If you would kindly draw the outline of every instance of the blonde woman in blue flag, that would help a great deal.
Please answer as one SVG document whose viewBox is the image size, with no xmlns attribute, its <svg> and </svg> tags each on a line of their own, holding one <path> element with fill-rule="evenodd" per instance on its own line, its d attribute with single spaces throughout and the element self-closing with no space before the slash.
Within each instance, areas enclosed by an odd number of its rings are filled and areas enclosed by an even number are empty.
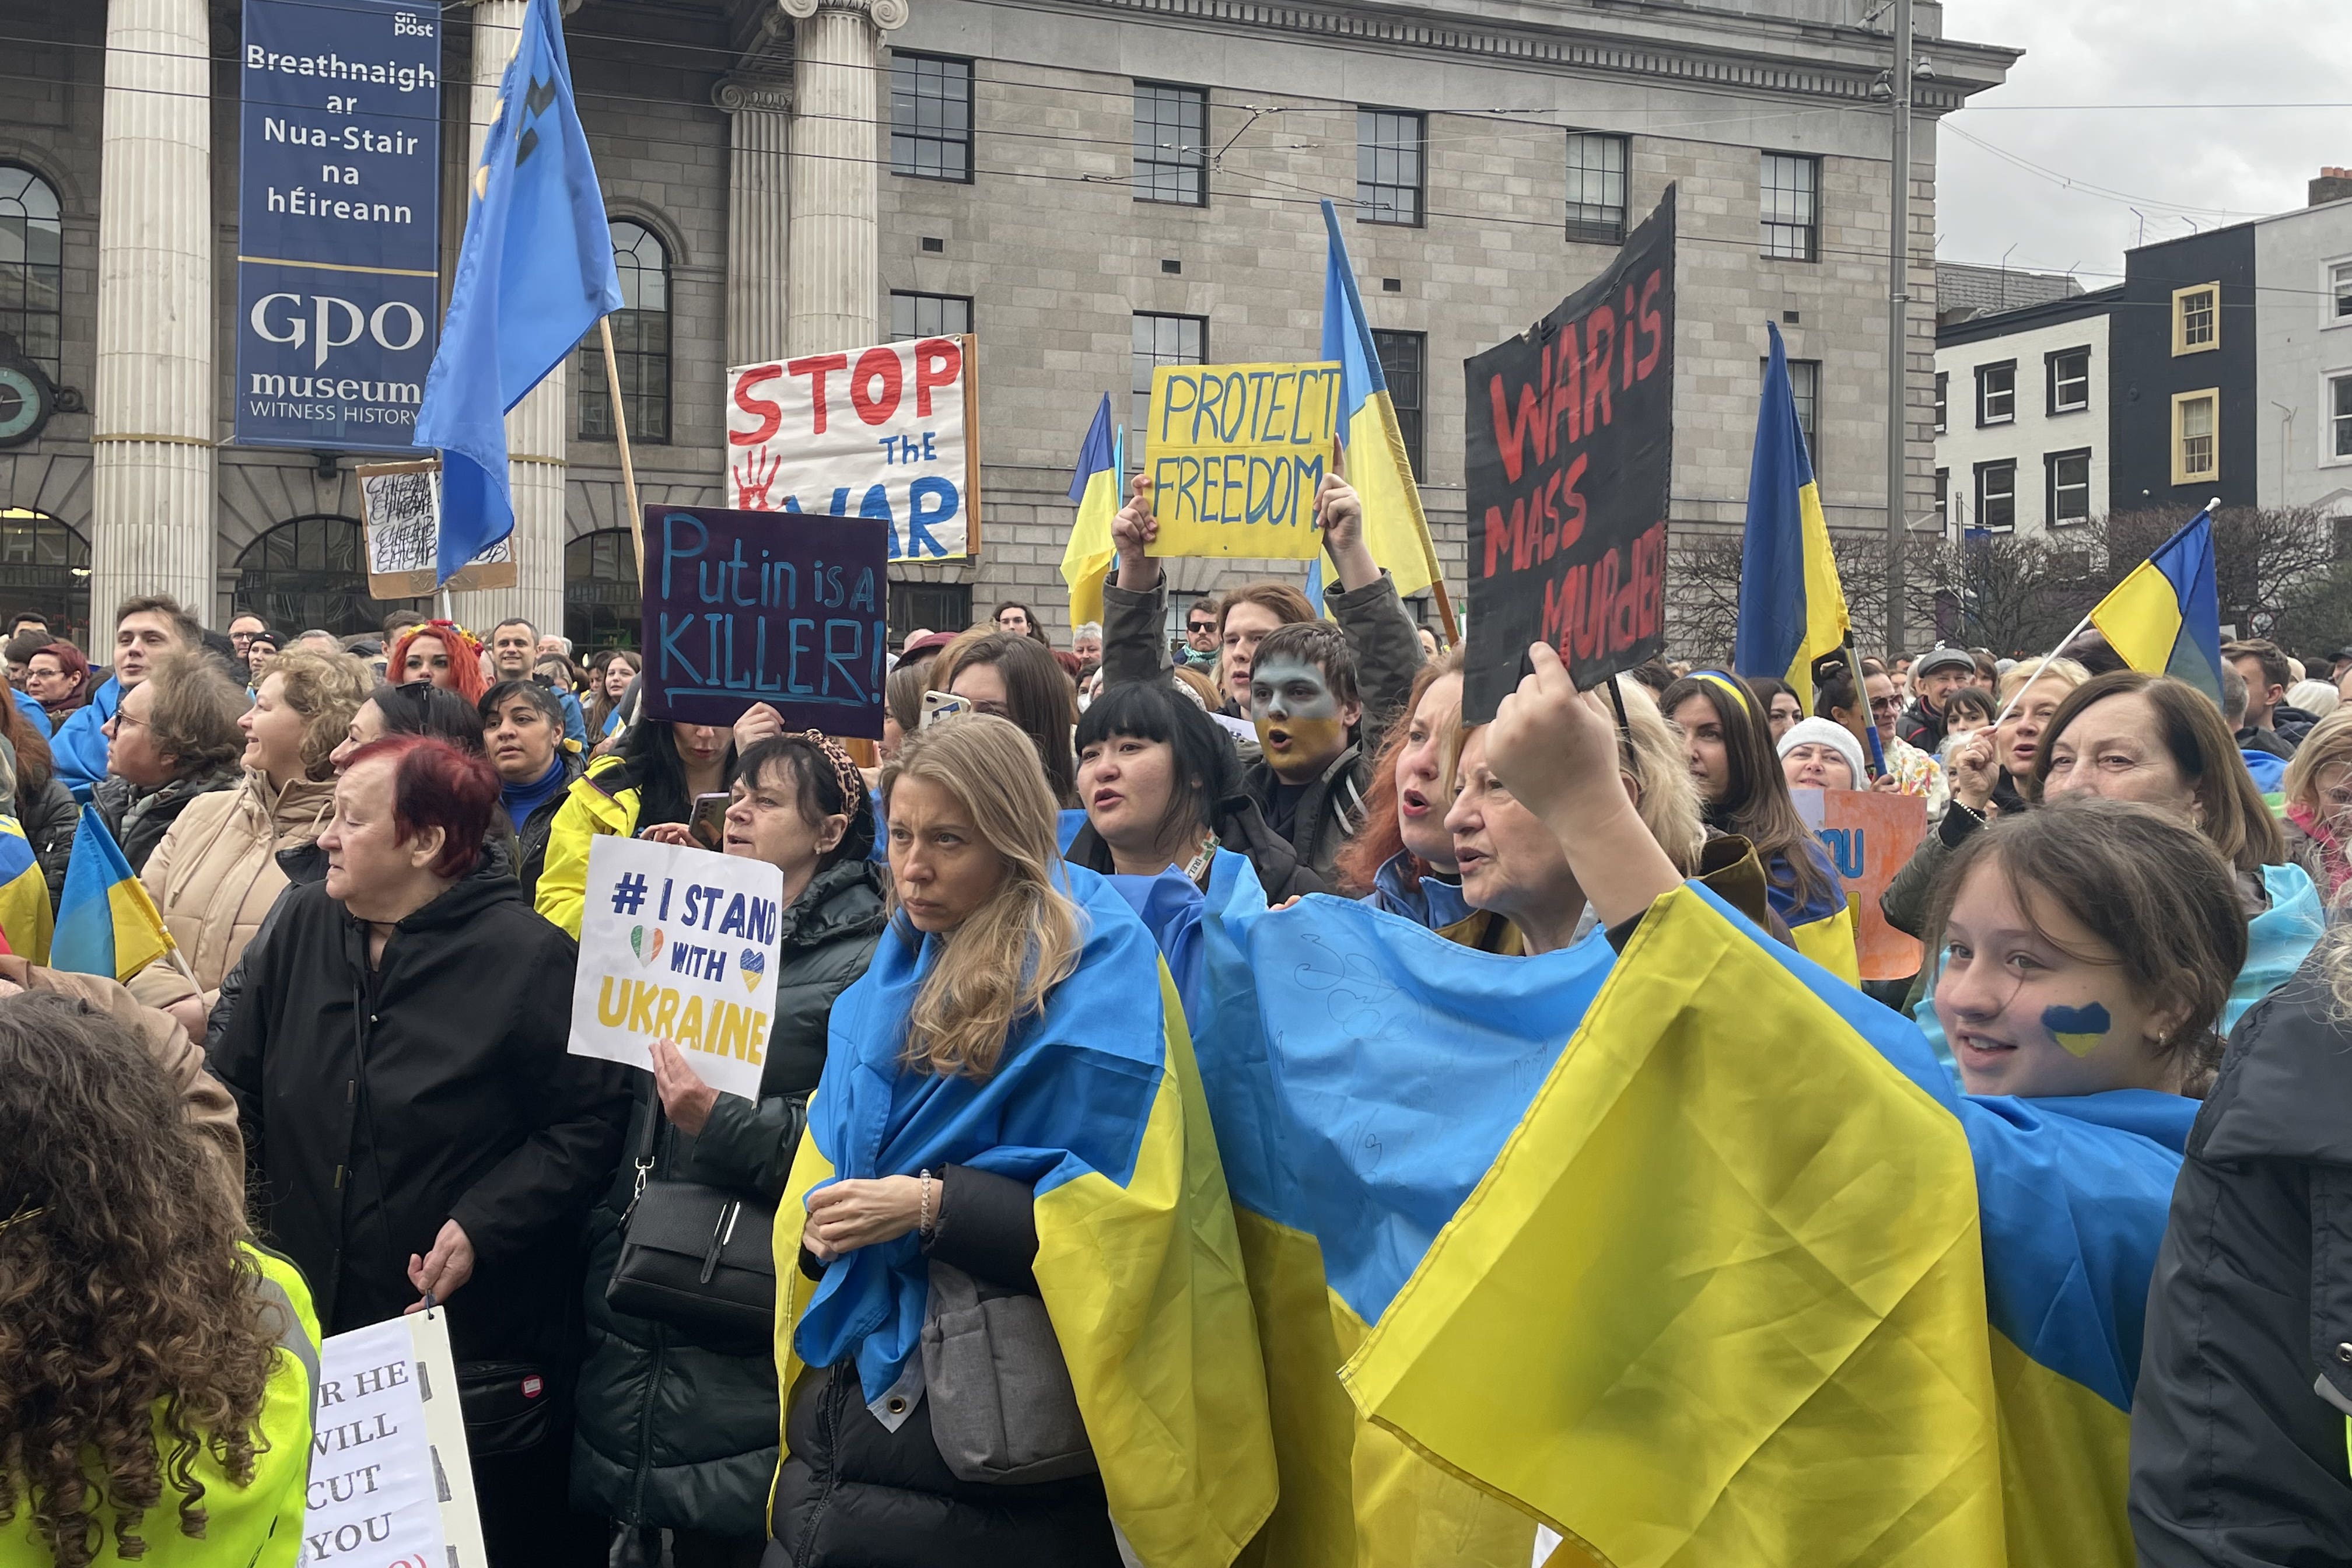
<svg viewBox="0 0 2352 1568">
<path fill-rule="evenodd" d="M 1179 1002 L 1150 934 L 1100 878 L 1058 860 L 1055 805 L 1027 736 L 1005 720 L 973 714 L 921 731 L 881 773 L 894 915 L 867 971 L 834 1005 L 831 1045 L 776 1232 L 784 1450 L 770 1515 L 777 1547 L 804 1568 L 925 1568 L 949 1562 L 973 1568 L 1227 1568 L 1272 1509 L 1275 1486 L 1264 1381 L 1232 1216 Z"/>
</svg>

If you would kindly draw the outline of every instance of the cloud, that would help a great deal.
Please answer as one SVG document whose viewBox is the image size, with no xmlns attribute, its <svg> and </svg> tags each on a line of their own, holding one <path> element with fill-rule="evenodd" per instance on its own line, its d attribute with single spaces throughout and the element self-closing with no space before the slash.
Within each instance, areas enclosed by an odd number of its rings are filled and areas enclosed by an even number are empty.
<svg viewBox="0 0 2352 1568">
<path fill-rule="evenodd" d="M 1945 7 L 1945 29 L 1951 37 L 2026 49 L 2003 87 L 1972 99 L 1970 108 L 1947 119 L 1938 140 L 1938 257 L 1948 260 L 2008 264 L 2034 270 L 2075 270 L 2088 288 L 2120 276 L 2123 250 L 2132 246 L 2303 205 L 2306 183 L 2323 164 L 2352 164 L 2352 108 L 2294 109 L 2276 105 L 2352 102 L 2352 38 L 2344 26 L 2345 0 L 1954 0 Z M 2256 106 L 2113 108 L 2105 105 Z"/>
</svg>

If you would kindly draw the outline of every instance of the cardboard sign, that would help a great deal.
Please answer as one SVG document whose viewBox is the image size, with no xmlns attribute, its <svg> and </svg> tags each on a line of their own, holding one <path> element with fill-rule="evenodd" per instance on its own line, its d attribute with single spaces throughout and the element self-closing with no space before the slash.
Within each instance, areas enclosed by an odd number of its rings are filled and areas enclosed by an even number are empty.
<svg viewBox="0 0 2352 1568">
<path fill-rule="evenodd" d="M 1334 458 L 1342 368 L 1335 363 L 1160 366 L 1152 373 L 1146 438 L 1158 534 L 1149 553 L 1164 557 L 1237 556 L 1256 559 L 1314 559 L 1323 543 L 1315 521 L 1314 498 Z"/>
<path fill-rule="evenodd" d="M 887 525 L 889 560 L 957 559 L 979 553 L 979 459 L 975 437 L 977 338 L 938 337 L 730 368 L 728 377 L 727 492 L 739 510 L 814 513 L 879 521 Z"/>
<path fill-rule="evenodd" d="M 644 714 L 651 719 L 729 726 L 755 702 L 774 705 L 788 730 L 816 729 L 834 735 L 879 739 L 887 671 L 887 539 L 882 524 L 860 519 L 647 505 L 643 515 L 646 580 L 643 586 Z"/>
<path fill-rule="evenodd" d="M 702 1080 L 719 1090 L 757 1100 L 774 1012 L 782 884 L 781 870 L 765 861 L 642 840 L 598 835 L 591 845 L 572 1016 L 569 1052 L 651 1070 L 651 1041 L 669 1038 Z"/>
<path fill-rule="evenodd" d="M 325 1339 L 322 1345 L 299 1563 L 369 1568 L 404 1563 L 432 1568 L 485 1568 L 488 1560 L 482 1541 L 445 1311 L 436 1308 Z"/>
<path fill-rule="evenodd" d="M 435 594 L 441 501 L 438 458 L 354 467 L 361 490 L 370 596 L 381 600 L 425 597 Z M 452 592 L 512 587 L 518 579 L 512 533 L 488 547 L 450 578 L 446 585 Z"/>
<path fill-rule="evenodd" d="M 1538 640 L 1555 646 L 1580 689 L 1664 652 L 1665 529 L 1672 468 L 1675 315 L 1675 187 L 1669 186 L 1658 208 L 1633 233 L 1608 270 L 1566 300 L 1531 331 L 1466 362 L 1466 496 L 1469 524 L 1469 630 L 1465 658 L 1464 719 L 1473 724 L 1491 721 L 1500 699 L 1516 687 L 1527 648 Z"/>
<path fill-rule="evenodd" d="M 1827 790 L 1800 787 L 1791 789 L 1800 817 L 1827 848 L 1854 910 L 1860 975 L 1866 980 L 1896 980 L 1916 973 L 1922 963 L 1922 942 L 1887 924 L 1880 908 L 1880 897 L 1908 861 L 1927 829 L 1924 797 L 1864 790 Z"/>
</svg>

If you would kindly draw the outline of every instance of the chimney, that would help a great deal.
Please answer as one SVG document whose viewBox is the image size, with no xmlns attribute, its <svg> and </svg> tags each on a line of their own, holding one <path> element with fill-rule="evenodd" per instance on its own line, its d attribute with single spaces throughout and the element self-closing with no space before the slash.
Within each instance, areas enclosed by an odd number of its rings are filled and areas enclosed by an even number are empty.
<svg viewBox="0 0 2352 1568">
<path fill-rule="evenodd" d="M 2334 166 L 2322 167 L 2318 176 L 2308 183 L 2307 206 L 2315 206 L 2352 198 L 2352 169 Z"/>
</svg>

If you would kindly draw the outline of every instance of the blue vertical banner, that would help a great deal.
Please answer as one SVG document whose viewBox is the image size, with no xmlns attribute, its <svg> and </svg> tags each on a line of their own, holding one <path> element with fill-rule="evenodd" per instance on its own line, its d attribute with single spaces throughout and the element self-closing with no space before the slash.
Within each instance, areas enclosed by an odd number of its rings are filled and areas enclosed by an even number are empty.
<svg viewBox="0 0 2352 1568">
<path fill-rule="evenodd" d="M 235 437 L 239 444 L 410 453 L 419 404 L 436 345 L 441 28 L 437 6 L 416 0 L 244 0 Z"/>
</svg>

